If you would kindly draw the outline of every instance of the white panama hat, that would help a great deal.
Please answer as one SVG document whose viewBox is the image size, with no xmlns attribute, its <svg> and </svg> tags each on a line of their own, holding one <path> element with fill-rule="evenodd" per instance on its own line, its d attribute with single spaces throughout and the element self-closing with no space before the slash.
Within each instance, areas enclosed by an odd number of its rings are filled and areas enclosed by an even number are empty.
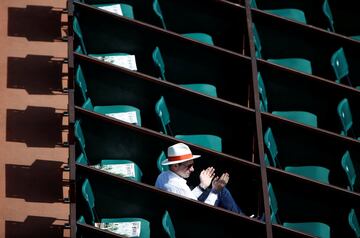
<svg viewBox="0 0 360 238">
<path fill-rule="evenodd" d="M 162 162 L 162 165 L 169 165 L 173 164 L 182 163 L 186 161 L 192 160 L 200 157 L 200 155 L 193 155 L 190 149 L 186 144 L 182 143 L 178 143 L 174 145 L 169 147 L 168 146 L 167 155 L 167 159 Z"/>
</svg>

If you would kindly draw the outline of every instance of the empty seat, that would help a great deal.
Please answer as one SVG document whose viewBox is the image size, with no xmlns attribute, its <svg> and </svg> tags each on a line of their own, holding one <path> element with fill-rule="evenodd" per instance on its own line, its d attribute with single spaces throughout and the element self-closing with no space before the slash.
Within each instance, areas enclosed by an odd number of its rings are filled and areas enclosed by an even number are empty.
<svg viewBox="0 0 360 238">
<path fill-rule="evenodd" d="M 210 84 L 180 84 L 180 86 L 181 86 L 188 89 L 202 93 L 210 96 L 217 97 L 216 87 Z M 165 64 L 161 53 L 159 47 L 156 47 L 153 52 L 152 54 L 152 58 L 156 67 L 157 67 L 160 73 L 160 77 L 162 80 L 166 80 L 165 71 Z"/>
<path fill-rule="evenodd" d="M 271 113 L 278 116 L 286 118 L 286 119 L 295 121 L 299 123 L 305 124 L 310 126 L 317 127 L 317 116 L 314 114 L 309 112 L 301 111 L 272 111 Z M 266 112 L 268 112 L 268 101 L 264 82 L 263 81 L 260 72 L 258 74 L 258 85 L 260 97 L 260 107 L 261 111 Z"/>
<path fill-rule="evenodd" d="M 330 6 L 328 2 L 328 0 L 324 0 L 322 7 L 322 10 L 324 14 L 328 20 L 329 24 L 329 28 L 326 30 L 333 32 L 335 32 L 334 25 L 334 21 L 332 13 Z"/>
<path fill-rule="evenodd" d="M 214 135 L 206 134 L 199 134 L 197 135 L 176 135 L 175 138 L 189 142 L 200 146 L 220 152 L 222 151 L 222 139 L 219 137 Z M 157 102 L 155 106 L 155 111 L 157 115 L 160 122 L 161 126 L 163 132 L 168 135 L 173 136 L 172 130 L 170 126 L 170 116 L 164 97 L 161 97 Z"/>
<path fill-rule="evenodd" d="M 356 177 L 356 171 L 350 155 L 349 151 L 346 151 L 343 156 L 341 162 L 342 167 L 344 170 L 347 176 L 349 184 L 348 189 L 354 192 L 357 175 Z"/>
<path fill-rule="evenodd" d="M 91 4 L 91 5 L 96 7 L 113 13 L 118 15 L 127 17 L 133 19 L 134 19 L 134 15 L 132 6 L 128 4 L 122 3 L 116 3 L 116 1 L 114 1 L 114 3 L 109 2 L 101 4 Z M 87 2 L 84 0 L 80 0 L 80 2 L 85 3 Z"/>
<path fill-rule="evenodd" d="M 271 220 L 273 224 L 278 224 L 282 225 L 287 228 L 302 232 L 314 236 L 322 238 L 330 238 L 330 228 L 327 224 L 320 222 L 309 221 L 303 222 L 296 222 L 298 223 L 290 222 L 281 222 L 278 215 L 278 203 L 271 183 L 269 183 L 268 186 L 269 199 L 269 203 L 271 211 Z"/>
<path fill-rule="evenodd" d="M 212 37 L 208 34 L 204 33 L 186 33 L 181 35 L 183 35 L 183 36 L 200 42 L 211 45 L 215 45 L 214 44 Z M 155 13 L 159 18 L 161 22 L 162 26 L 166 31 L 167 29 L 167 28 L 158 0 L 154 0 L 153 3 L 153 9 Z"/>
<path fill-rule="evenodd" d="M 170 216 L 168 212 L 169 211 L 165 211 L 165 214 L 163 215 L 162 222 L 163 228 L 166 233 L 167 234 L 169 238 L 173 238 L 177 237 L 175 235 L 175 230 Z"/>
<path fill-rule="evenodd" d="M 264 9 L 265 12 L 279 16 L 285 18 L 296 21 L 302 23 L 306 24 L 306 20 L 304 12 L 298 9 L 291 9 L 288 8 L 284 9 Z M 250 0 L 250 6 L 253 8 L 258 9 L 256 2 L 256 0 Z"/>
<path fill-rule="evenodd" d="M 79 120 L 77 120 L 74 126 L 74 130 L 75 138 L 81 150 L 78 157 L 76 161 L 78 164 L 89 165 L 96 168 L 121 176 L 137 181 L 141 181 L 142 176 L 142 172 L 138 165 L 132 161 L 128 160 L 122 160 L 118 159 L 112 160 L 103 160 L 98 164 L 93 165 L 89 163 L 87 156 L 86 149 L 86 144 L 84 135 Z"/>
<path fill-rule="evenodd" d="M 341 47 L 332 55 L 331 60 L 331 65 L 334 71 L 336 78 L 336 82 L 338 83 L 342 83 L 345 81 L 349 86 L 353 86 L 349 76 L 349 68 L 348 63 L 346 58 L 345 53 L 342 47 Z M 355 88 L 360 89 L 360 85 Z"/>
<path fill-rule="evenodd" d="M 150 238 L 150 224 L 147 220 L 140 218 L 130 218 L 126 217 L 122 218 L 102 218 L 97 212 L 95 204 L 95 197 L 92 188 L 88 179 L 85 179 L 82 186 L 82 195 L 86 203 L 86 206 L 91 217 L 90 218 L 91 224 L 96 226 L 101 229 L 105 229 L 111 232 L 131 237 Z M 121 226 L 126 226 L 127 230 L 129 230 L 129 233 L 125 233 Z"/>
<path fill-rule="evenodd" d="M 276 64 L 295 70 L 305 73 L 310 74 L 312 74 L 312 70 L 311 63 L 310 61 L 302 58 L 281 58 L 279 59 L 268 59 L 266 60 L 270 62 Z M 255 44 L 256 56 L 258 58 L 263 58 L 261 53 L 262 49 L 260 38 L 258 32 L 254 23 L 252 25 L 254 44 Z"/>
<path fill-rule="evenodd" d="M 353 231 L 354 231 L 355 235 L 356 238 L 360 238 L 360 228 L 359 221 L 355 213 L 355 210 L 353 209 L 351 209 L 349 214 L 348 216 L 348 220 L 349 224 Z"/>
<path fill-rule="evenodd" d="M 337 112 L 340 119 L 342 128 L 341 133 L 341 135 L 348 136 L 350 136 L 354 138 L 359 140 L 360 138 L 357 138 L 353 126 L 353 122 L 352 115 L 349 103 L 347 98 L 343 98 L 345 99 L 341 100 L 337 107 Z"/>
<path fill-rule="evenodd" d="M 93 54 L 90 52 L 88 52 L 85 44 L 83 35 L 78 19 L 74 15 L 73 22 L 73 28 L 75 40 L 77 40 L 79 44 L 79 46 L 75 46 L 76 48 L 76 52 L 79 53 L 85 54 L 92 57 L 124 68 L 135 71 L 137 70 L 135 55 L 131 55 L 127 53 L 123 52 L 113 52 L 97 54 Z"/>
<path fill-rule="evenodd" d="M 87 86 L 86 81 L 80 64 L 76 70 L 76 75 L 75 82 L 84 102 L 82 106 L 85 109 L 109 116 L 116 119 L 127 122 L 132 124 L 141 126 L 141 119 L 140 110 L 134 106 L 128 105 L 116 105 L 98 106 L 94 106 L 88 94 Z"/>
<path fill-rule="evenodd" d="M 329 170 L 326 168 L 318 166 L 287 166 L 283 169 L 287 172 L 295 174 L 324 183 L 329 184 Z M 267 149 L 269 153 L 270 160 L 270 164 L 274 167 L 281 168 L 279 159 L 278 158 L 278 151 L 276 142 L 271 129 L 272 128 L 268 128 L 265 133 L 264 138 L 264 142 Z M 265 162 L 266 160 L 268 158 L 265 158 Z"/>
</svg>

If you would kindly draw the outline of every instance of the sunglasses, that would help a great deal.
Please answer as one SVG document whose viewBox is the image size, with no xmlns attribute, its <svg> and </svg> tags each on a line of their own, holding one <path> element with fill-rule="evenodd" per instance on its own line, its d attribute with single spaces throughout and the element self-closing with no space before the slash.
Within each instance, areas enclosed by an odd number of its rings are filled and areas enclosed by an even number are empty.
<svg viewBox="0 0 360 238">
<path fill-rule="evenodd" d="M 186 168 L 187 170 L 191 169 L 192 166 L 193 168 L 194 164 L 194 163 L 187 164 L 181 163 L 180 166 L 182 166 Z"/>
</svg>

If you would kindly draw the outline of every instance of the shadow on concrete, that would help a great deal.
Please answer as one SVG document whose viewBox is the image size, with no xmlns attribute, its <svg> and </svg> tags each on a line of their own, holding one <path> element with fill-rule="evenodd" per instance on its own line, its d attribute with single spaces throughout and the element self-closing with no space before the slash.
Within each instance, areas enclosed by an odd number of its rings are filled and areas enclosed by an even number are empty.
<svg viewBox="0 0 360 238">
<path fill-rule="evenodd" d="M 63 74 L 62 70 L 63 62 L 58 60 L 53 60 L 52 56 L 27 55 L 25 58 L 12 57 L 8 57 L 7 68 L 8 66 L 7 77 L 7 88 L 25 89 L 29 94 L 53 94 L 53 91 L 62 91 L 62 78 Z"/>
<path fill-rule="evenodd" d="M 50 6 L 39 6 L 27 5 L 26 8 L 8 7 L 8 36 L 21 37 L 26 37 L 30 41 L 44 41 L 51 42 L 56 40 L 60 40 L 61 36 L 61 27 L 63 24 L 61 21 L 61 17 L 62 11 L 56 10 Z"/>
<path fill-rule="evenodd" d="M 24 222 L 12 221 L 5 221 L 5 238 L 21 238 L 25 237 L 32 238 L 46 237 L 50 238 L 63 238 L 64 236 L 63 225 L 54 225 L 53 223 L 57 220 L 56 218 L 48 217 L 32 216 L 28 216 Z"/>
<path fill-rule="evenodd" d="M 7 109 L 6 122 L 6 141 L 15 142 L 20 142 L 25 143 L 29 147 L 54 147 L 62 144 L 62 132 L 63 128 L 62 121 L 63 114 L 56 112 L 55 108 L 48 107 L 44 107 L 28 106 L 25 110 Z"/>
<path fill-rule="evenodd" d="M 24 165 L 8 164 L 5 165 L 6 191 L 6 197 L 23 199 L 28 202 L 39 202 L 46 203 L 63 202 L 63 187 L 67 184 L 63 179 L 63 171 L 62 167 L 63 163 L 58 161 L 35 160 L 31 166 Z"/>
</svg>

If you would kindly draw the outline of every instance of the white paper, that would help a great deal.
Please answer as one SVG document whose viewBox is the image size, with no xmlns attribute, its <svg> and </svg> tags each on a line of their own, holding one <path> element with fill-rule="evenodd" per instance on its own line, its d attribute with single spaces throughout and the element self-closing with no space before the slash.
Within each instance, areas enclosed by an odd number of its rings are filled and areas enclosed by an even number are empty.
<svg viewBox="0 0 360 238">
<path fill-rule="evenodd" d="M 135 167 L 134 163 L 128 163 L 124 164 L 115 164 L 99 165 L 101 164 L 91 166 L 91 167 L 105 171 L 111 173 L 125 177 L 135 177 Z"/>
<path fill-rule="evenodd" d="M 117 55 L 115 56 L 95 56 L 97 59 L 119 66 L 126 68 L 130 70 L 136 71 L 137 69 L 135 55 Z"/>
<path fill-rule="evenodd" d="M 117 234 L 126 236 L 131 237 L 138 237 L 140 236 L 141 228 L 141 223 L 140 221 L 137 221 L 133 222 L 124 222 L 104 223 L 95 223 L 95 227 L 113 232 Z"/>
<path fill-rule="evenodd" d="M 106 114 L 107 116 L 123 121 L 134 124 L 138 124 L 137 115 L 136 116 L 136 111 L 128 111 L 130 112 L 113 113 Z"/>
<path fill-rule="evenodd" d="M 99 8 L 109 12 L 111 12 L 121 16 L 123 16 L 122 10 L 120 4 L 110 4 L 112 5 L 101 6 L 97 7 Z"/>
</svg>

